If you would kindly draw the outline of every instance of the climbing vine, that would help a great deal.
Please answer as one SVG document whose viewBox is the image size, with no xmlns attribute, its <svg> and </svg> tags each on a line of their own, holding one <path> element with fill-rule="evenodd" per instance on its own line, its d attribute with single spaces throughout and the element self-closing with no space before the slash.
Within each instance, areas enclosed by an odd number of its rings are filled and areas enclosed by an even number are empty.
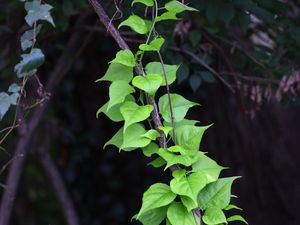
<svg viewBox="0 0 300 225">
<path fill-rule="evenodd" d="M 248 224 L 241 215 L 226 216 L 226 211 L 234 209 L 241 210 L 240 208 L 230 203 L 231 197 L 231 185 L 238 177 L 232 177 L 220 178 L 220 173 L 225 168 L 219 165 L 204 152 L 200 148 L 201 140 L 205 132 L 210 126 L 199 126 L 197 121 L 185 118 L 189 109 L 200 105 L 186 99 L 179 94 L 171 93 L 169 86 L 176 80 L 176 75 L 179 65 L 173 65 L 165 64 L 160 52 L 166 40 L 156 31 L 156 26 L 163 21 L 172 20 L 178 20 L 178 14 L 187 11 L 197 11 L 197 10 L 178 1 L 174 0 L 160 6 L 156 0 L 134 0 L 131 5 L 142 4 L 152 13 L 152 20 L 143 19 L 139 16 L 134 14 L 120 24 L 119 28 L 128 27 L 139 34 L 145 35 L 146 42 L 139 45 L 138 51 L 134 53 L 128 49 L 120 50 L 111 62 L 105 75 L 97 81 L 111 81 L 109 89 L 109 101 L 98 110 L 97 115 L 103 113 L 115 122 L 124 122 L 123 127 L 105 144 L 104 148 L 109 145 L 115 146 L 121 151 L 132 151 L 140 149 L 146 157 L 155 158 L 150 164 L 155 168 L 162 167 L 166 170 L 170 169 L 172 173 L 172 179 L 169 184 L 157 183 L 150 186 L 143 195 L 141 210 L 133 217 L 145 225 L 160 225 L 164 220 L 166 224 L 179 225 L 192 225 L 204 223 L 208 225 L 225 224 L 229 222 L 238 220 Z M 144 55 L 149 53 L 157 55 L 157 61 L 149 62 L 144 66 Z M 157 92 L 160 89 L 165 90 L 166 94 L 159 96 Z"/>
<path fill-rule="evenodd" d="M 15 64 L 14 70 L 18 78 L 18 82 L 10 85 L 7 92 L 0 92 L 0 121 L 1 121 L 10 108 L 12 106 L 19 105 L 21 98 L 24 93 L 25 87 L 29 77 L 34 76 L 37 80 L 41 89 L 41 85 L 42 86 L 36 73 L 38 68 L 44 63 L 45 57 L 41 49 L 36 47 L 37 37 L 40 32 L 42 28 L 42 24 L 39 23 L 44 20 L 54 26 L 55 26 L 50 12 L 53 7 L 49 4 L 43 3 L 39 0 L 32 1 L 24 1 L 24 8 L 27 12 L 25 18 L 26 23 L 28 26 L 27 30 L 21 35 L 20 40 L 21 47 L 22 51 L 21 58 L 20 62 L 16 65 Z M 18 126 L 17 122 L 17 111 L 16 109 L 13 125 L 7 129 L 3 129 L 6 131 L 5 135 L 0 139 L 0 145 L 14 128 Z M 42 101 L 38 101 L 27 108 L 32 108 L 40 103 Z M 43 98 L 48 97 L 44 93 Z M 42 89 L 37 91 L 42 92 Z M 43 93 L 38 93 L 41 95 Z"/>
</svg>

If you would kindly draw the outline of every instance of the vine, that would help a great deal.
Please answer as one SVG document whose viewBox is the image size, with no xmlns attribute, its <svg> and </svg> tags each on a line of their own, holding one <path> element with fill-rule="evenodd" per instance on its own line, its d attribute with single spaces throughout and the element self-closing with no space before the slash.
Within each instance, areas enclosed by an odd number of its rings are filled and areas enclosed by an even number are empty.
<svg viewBox="0 0 300 225">
<path fill-rule="evenodd" d="M 25 1 L 24 6 L 27 13 L 25 17 L 25 21 L 30 28 L 25 31 L 22 35 L 20 39 L 21 48 L 23 52 L 21 55 L 21 60 L 14 68 L 17 78 L 21 79 L 20 84 L 14 83 L 10 85 L 7 92 L 0 92 L 0 121 L 1 121 L 11 106 L 17 106 L 14 118 L 13 125 L 8 128 L 3 129 L 1 132 L 6 132 L 0 140 L 0 146 L 6 138 L 11 132 L 15 128 L 19 126 L 18 122 L 18 107 L 20 104 L 22 95 L 25 95 L 25 87 L 29 77 L 34 76 L 38 83 L 40 88 L 38 91 L 40 95 L 44 98 L 40 101 L 38 101 L 27 108 L 32 108 L 39 104 L 48 97 L 46 93 L 42 94 L 42 86 L 36 73 L 38 68 L 44 63 L 45 57 L 41 49 L 36 47 L 37 37 L 40 32 L 42 28 L 42 25 L 37 23 L 41 21 L 46 21 L 55 27 L 50 11 L 53 7 L 51 5 L 43 3 L 39 0 L 34 0 L 32 1 Z"/>
<path fill-rule="evenodd" d="M 141 149 L 145 156 L 156 158 L 149 164 L 156 168 L 164 166 L 165 170 L 169 168 L 172 172 L 172 179 L 169 184 L 157 183 L 150 186 L 143 196 L 141 210 L 133 217 L 145 225 L 160 225 L 164 220 L 166 224 L 179 225 L 198 225 L 202 223 L 209 225 L 224 224 L 233 221 L 239 220 L 247 224 L 246 220 L 240 215 L 226 217 L 224 211 L 233 209 L 240 210 L 237 206 L 230 204 L 232 182 L 240 177 L 232 177 L 220 178 L 219 175 L 224 168 L 207 156 L 205 152 L 199 150 L 202 137 L 205 132 L 210 126 L 197 126 L 198 121 L 186 119 L 185 116 L 190 108 L 199 105 L 186 99 L 179 94 L 171 93 L 169 87 L 176 79 L 176 72 L 180 66 L 165 64 L 160 51 L 165 42 L 164 38 L 157 33 L 156 26 L 160 22 L 168 20 L 177 20 L 177 14 L 187 11 L 198 11 L 176 0 L 171 1 L 160 7 L 156 0 L 133 0 L 132 5 L 139 3 L 153 8 L 152 21 L 142 19 L 140 16 L 134 14 L 120 24 L 119 28 L 126 26 L 138 33 L 146 36 L 146 43 L 139 45 L 139 49 L 135 54 L 129 49 L 120 50 L 110 64 L 106 73 L 99 81 L 110 81 L 109 94 L 109 101 L 98 110 L 97 115 L 103 113 L 115 122 L 124 121 L 124 126 L 105 144 L 104 148 L 109 145 L 114 145 L 121 151 L 130 151 Z M 149 62 L 143 67 L 143 55 L 149 52 L 156 52 L 159 61 Z M 166 94 L 158 98 L 156 91 L 165 86 Z M 142 101 L 136 101 L 134 94 L 139 89 L 143 94 L 138 98 Z M 144 120 L 149 122 L 143 124 Z M 159 99 L 157 104 L 155 99 Z"/>
</svg>

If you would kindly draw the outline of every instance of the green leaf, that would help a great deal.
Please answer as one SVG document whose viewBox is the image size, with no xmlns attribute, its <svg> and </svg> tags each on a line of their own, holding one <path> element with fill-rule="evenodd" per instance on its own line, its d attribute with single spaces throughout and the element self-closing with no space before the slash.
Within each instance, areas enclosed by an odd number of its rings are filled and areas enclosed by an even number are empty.
<svg viewBox="0 0 300 225">
<path fill-rule="evenodd" d="M 17 93 L 21 90 L 20 86 L 19 86 L 15 83 L 13 83 L 9 86 L 8 91 L 8 92 L 13 93 Z"/>
<path fill-rule="evenodd" d="M 234 209 L 241 210 L 243 209 L 235 205 L 231 204 L 230 204 L 225 208 L 223 209 L 225 210 L 229 210 Z"/>
<path fill-rule="evenodd" d="M 199 150 L 202 137 L 204 133 L 210 126 L 205 126 L 199 127 L 191 125 L 185 125 L 178 127 L 175 131 L 177 144 L 187 150 Z"/>
<path fill-rule="evenodd" d="M 151 140 L 156 140 L 159 136 L 160 138 L 160 133 L 154 129 L 150 129 L 152 130 L 148 130 L 146 133 L 141 136 L 144 137 L 145 137 Z"/>
<path fill-rule="evenodd" d="M 177 195 L 173 193 L 168 185 L 161 183 L 156 183 L 158 184 L 151 185 L 148 190 L 144 193 L 142 206 L 137 216 L 137 220 L 144 213 L 152 209 L 159 208 L 163 206 L 166 206 L 173 202 Z"/>
<path fill-rule="evenodd" d="M 190 198 L 186 196 L 180 196 L 181 201 L 182 203 L 186 208 L 189 212 L 194 209 L 198 207 L 197 202 L 195 202 Z"/>
<path fill-rule="evenodd" d="M 135 3 L 141 3 L 147 6 L 148 7 L 152 7 L 154 3 L 153 0 L 134 0 L 132 3 L 133 6 Z"/>
<path fill-rule="evenodd" d="M 52 18 L 50 14 L 50 11 L 53 7 L 51 5 L 47 4 L 41 4 L 40 1 L 36 0 L 33 0 L 35 1 L 25 3 L 25 8 L 27 12 L 27 14 L 25 18 L 26 21 L 29 26 L 33 26 L 33 24 L 39 20 L 43 20 L 48 22 L 54 26 L 55 26 Z"/>
<path fill-rule="evenodd" d="M 170 94 L 171 101 L 173 110 L 174 120 L 176 122 L 183 120 L 186 115 L 186 114 L 189 109 L 190 108 L 199 104 L 190 101 L 177 94 Z M 159 102 L 159 110 L 161 114 L 165 121 L 170 122 L 172 121 L 171 116 L 169 103 L 168 98 L 168 94 L 163 95 L 165 96 L 160 97 Z"/>
<path fill-rule="evenodd" d="M 146 34 L 148 31 L 148 29 L 144 20 L 138 16 L 136 15 L 131 15 L 131 16 L 120 24 L 118 28 L 122 27 L 123 26 L 127 26 L 131 28 L 134 31 L 140 34 Z"/>
<path fill-rule="evenodd" d="M 149 74 L 159 74 L 162 78 L 163 82 L 162 85 L 166 85 L 163 72 L 162 66 L 160 62 L 151 62 L 147 64 L 145 68 L 148 75 Z M 164 64 L 165 71 L 167 76 L 167 80 L 169 85 L 173 83 L 176 79 L 176 73 L 179 67 L 180 66 L 174 65 L 172 65 Z"/>
<path fill-rule="evenodd" d="M 126 131 L 123 136 L 123 142 L 121 146 L 121 149 L 127 151 L 127 149 L 134 148 L 141 148 L 146 146 L 151 143 L 151 139 L 141 136 L 143 135 L 147 132 L 146 131 L 142 125 L 137 123 L 128 127 Z"/>
<path fill-rule="evenodd" d="M 135 66 L 136 62 L 135 64 L 135 58 L 133 54 L 130 50 L 126 49 L 124 50 L 120 50 L 116 55 L 115 59 L 112 60 L 111 63 L 117 63 L 121 64 L 125 66 L 131 67 L 131 68 Z"/>
<path fill-rule="evenodd" d="M 159 16 L 156 17 L 155 21 L 158 22 L 168 20 L 178 20 L 177 15 L 176 17 L 176 13 L 172 12 L 168 12 L 170 11 L 166 12 L 165 12 Z"/>
<path fill-rule="evenodd" d="M 129 85 L 126 81 L 120 80 L 112 83 L 109 88 L 109 97 L 110 99 L 108 104 L 107 109 L 108 110 L 113 106 L 124 102 L 126 97 L 130 94 L 135 92 L 134 88 Z"/>
<path fill-rule="evenodd" d="M 227 223 L 226 218 L 223 212 L 220 208 L 208 208 L 205 212 L 203 216 L 203 220 L 205 224 L 210 225 L 214 225 L 218 224 Z"/>
<path fill-rule="evenodd" d="M 189 36 L 189 40 L 194 48 L 195 47 L 199 44 L 199 43 L 201 39 L 201 33 L 199 31 L 195 30 L 194 30 L 190 32 L 189 31 L 189 35 L 188 38 Z"/>
<path fill-rule="evenodd" d="M 180 122 L 175 122 L 175 127 L 176 129 L 182 126 L 186 125 L 190 125 L 194 126 L 198 123 L 200 122 L 196 120 L 182 119 L 184 120 L 178 121 Z M 170 126 L 172 125 L 171 122 L 164 121 L 164 125 L 166 126 Z"/>
<path fill-rule="evenodd" d="M 144 155 L 148 157 L 152 156 L 153 154 L 157 153 L 157 152 L 159 148 L 157 144 L 153 142 L 152 141 L 149 145 L 143 148 L 142 149 Z"/>
<path fill-rule="evenodd" d="M 165 136 L 168 137 L 169 132 L 174 129 L 173 128 L 172 126 L 159 126 L 158 129 L 164 132 Z"/>
<path fill-rule="evenodd" d="M 154 168 L 158 168 L 166 164 L 166 162 L 163 158 L 159 157 L 158 158 L 154 160 L 147 164 L 153 166 Z"/>
<path fill-rule="evenodd" d="M 21 37 L 21 47 L 23 51 L 24 51 L 29 48 L 31 48 L 33 43 L 33 39 L 34 35 L 35 35 L 35 38 L 39 33 L 40 31 L 42 26 L 40 25 L 39 25 L 34 29 L 32 29 L 25 32 L 24 33 Z M 34 33 L 35 31 L 35 34 Z"/>
<path fill-rule="evenodd" d="M 202 79 L 198 76 L 200 75 L 193 74 L 189 79 L 189 83 L 194 93 L 195 92 L 196 92 L 202 83 Z"/>
<path fill-rule="evenodd" d="M 184 11 L 198 11 L 197 9 L 187 6 L 180 2 L 176 0 L 172 0 L 174 1 L 171 1 L 165 4 L 165 8 L 170 12 L 175 13 L 180 13 Z"/>
<path fill-rule="evenodd" d="M 45 56 L 44 55 L 40 49 L 34 48 L 29 54 L 25 54 L 21 55 L 22 59 L 15 67 L 14 69 L 17 74 L 17 77 L 20 78 L 33 75 L 36 71 L 36 69 L 44 63 Z"/>
<path fill-rule="evenodd" d="M 248 222 L 240 215 L 234 215 L 228 218 L 227 219 L 228 222 L 239 221 L 244 222 L 242 223 L 248 224 Z"/>
<path fill-rule="evenodd" d="M 120 111 L 120 108 L 121 104 L 119 104 L 112 106 L 108 111 L 107 109 L 109 102 L 107 102 L 100 108 L 98 110 L 96 114 L 97 119 L 100 113 L 103 113 L 113 121 L 115 122 L 119 122 L 124 120 L 124 119 Z M 128 95 L 125 99 L 127 101 L 135 101 L 134 97 L 132 95 Z"/>
<path fill-rule="evenodd" d="M 161 48 L 165 41 L 165 39 L 163 38 L 158 38 L 154 39 L 150 44 L 141 44 L 139 47 L 140 50 L 145 51 L 160 51 Z"/>
<path fill-rule="evenodd" d="M 135 123 L 146 120 L 150 115 L 153 110 L 153 106 L 151 105 L 140 106 L 133 102 L 128 101 L 123 103 L 120 108 L 120 111 L 125 121 L 124 128 L 124 132 L 126 131 L 127 127 Z"/>
<path fill-rule="evenodd" d="M 159 149 L 158 151 L 158 155 L 162 157 L 167 163 L 166 167 L 164 168 L 166 169 L 173 165 L 178 164 L 180 164 L 186 166 L 190 166 L 196 161 L 200 158 L 203 153 L 198 152 L 195 156 L 185 155 L 178 155 L 163 149 Z"/>
<path fill-rule="evenodd" d="M 144 225 L 157 225 L 161 224 L 162 221 L 166 218 L 167 208 L 168 207 L 162 207 L 158 208 L 152 209 L 144 213 L 139 217 L 139 221 Z"/>
<path fill-rule="evenodd" d="M 228 206 L 230 202 L 231 194 L 231 186 L 234 180 L 240 177 L 229 177 L 227 178 L 221 178 L 214 182 L 209 184 L 199 193 L 198 198 L 198 204 L 199 206 L 202 210 L 215 207 L 218 208 L 223 209 Z"/>
<path fill-rule="evenodd" d="M 120 149 L 123 142 L 123 126 L 122 128 L 118 130 L 118 131 L 110 140 L 106 142 L 103 148 L 104 150 L 107 146 L 111 145 L 115 146 L 119 149 Z"/>
<path fill-rule="evenodd" d="M 216 82 L 216 80 L 213 74 L 207 71 L 204 71 L 200 72 L 200 74 L 203 80 L 208 83 L 212 83 Z"/>
<path fill-rule="evenodd" d="M 18 97 L 19 97 L 19 93 L 17 92 L 14 93 L 10 95 L 6 94 L 8 93 L 2 92 L 0 94 L 0 120 L 2 120 L 2 119 L 9 109 L 11 105 L 16 105 Z"/>
<path fill-rule="evenodd" d="M 134 86 L 144 91 L 149 94 L 149 95 L 154 96 L 156 92 L 160 86 L 162 84 L 163 80 L 161 76 L 157 74 L 147 74 L 145 77 L 141 76 L 137 76 L 133 78 L 132 82 L 133 86 Z"/>
<path fill-rule="evenodd" d="M 96 82 L 101 81 L 111 81 L 111 82 L 119 80 L 123 80 L 127 82 L 128 83 L 132 80 L 133 76 L 133 72 L 132 67 L 130 67 L 123 65 L 119 63 L 111 63 L 107 71 L 103 77 L 97 80 L 96 81 Z"/>
<path fill-rule="evenodd" d="M 192 212 L 188 212 L 185 208 L 181 203 L 174 202 L 168 209 L 167 212 L 167 217 L 171 224 L 174 225 L 196 225 L 195 220 Z M 200 221 L 197 221 L 197 224 L 200 224 Z M 196 218 L 197 220 L 199 219 L 197 218 Z"/>
<path fill-rule="evenodd" d="M 193 200 L 196 205 L 197 203 L 197 197 L 199 192 L 204 188 L 207 183 L 207 179 L 204 173 L 200 171 L 198 172 L 193 173 L 187 177 L 183 177 L 180 179 L 175 178 L 171 180 L 170 185 L 171 189 L 174 193 L 182 196 L 186 196 Z"/>
<path fill-rule="evenodd" d="M 207 156 L 205 155 L 201 156 L 198 161 L 192 165 L 192 168 L 194 172 L 198 171 L 202 171 L 206 176 L 209 184 L 210 183 L 215 181 L 218 179 L 220 172 L 225 168 L 221 166 L 220 166 L 213 160 Z"/>
<path fill-rule="evenodd" d="M 172 176 L 177 180 L 179 180 L 186 175 L 186 170 L 184 169 L 179 169 L 177 170 L 176 170 L 172 172 Z"/>
</svg>

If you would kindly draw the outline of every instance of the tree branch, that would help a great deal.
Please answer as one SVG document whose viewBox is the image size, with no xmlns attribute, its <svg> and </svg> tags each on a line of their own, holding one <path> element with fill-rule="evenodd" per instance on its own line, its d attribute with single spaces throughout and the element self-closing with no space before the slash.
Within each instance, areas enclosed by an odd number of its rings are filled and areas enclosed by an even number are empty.
<svg viewBox="0 0 300 225">
<path fill-rule="evenodd" d="M 68 225 L 80 225 L 79 220 L 76 212 L 70 197 L 58 170 L 49 153 L 48 144 L 46 141 L 46 145 L 42 146 L 38 149 L 37 150 L 37 154 L 39 158 L 39 160 L 51 182 L 54 191 L 60 204 L 61 209 L 64 215 Z"/>
</svg>

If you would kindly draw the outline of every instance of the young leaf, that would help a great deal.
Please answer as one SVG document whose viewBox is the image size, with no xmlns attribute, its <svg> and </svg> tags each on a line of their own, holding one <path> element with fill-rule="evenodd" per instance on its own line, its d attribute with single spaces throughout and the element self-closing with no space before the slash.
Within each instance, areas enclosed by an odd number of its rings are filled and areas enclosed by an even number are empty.
<svg viewBox="0 0 300 225">
<path fill-rule="evenodd" d="M 112 60 L 111 63 L 118 63 L 132 68 L 133 67 L 135 66 L 135 58 L 133 54 L 130 50 L 126 49 L 124 50 L 120 50 L 116 55 L 115 59 Z"/>
<path fill-rule="evenodd" d="M 149 74 L 158 74 L 162 77 L 163 81 L 162 85 L 166 85 L 163 72 L 162 66 L 160 62 L 151 62 L 147 64 L 145 68 L 148 75 Z M 176 79 L 176 74 L 179 67 L 180 66 L 174 65 L 172 65 L 164 64 L 165 71 L 167 76 L 167 80 L 169 85 L 173 83 Z"/>
<path fill-rule="evenodd" d="M 168 209 L 167 212 L 167 217 L 171 224 L 174 225 L 191 225 L 200 224 L 200 221 L 197 221 L 197 224 L 196 222 L 192 212 L 188 212 L 185 208 L 181 203 L 174 202 Z M 195 219 L 199 220 L 198 218 Z"/>
<path fill-rule="evenodd" d="M 186 115 L 186 114 L 189 109 L 190 108 L 199 104 L 190 101 L 177 94 L 171 94 L 170 96 L 173 110 L 174 120 L 176 122 L 183 120 Z M 160 97 L 159 102 L 159 110 L 161 114 L 165 121 L 170 122 L 172 121 L 171 116 L 170 108 L 167 94 L 163 95 L 165 96 Z"/>
<path fill-rule="evenodd" d="M 225 208 L 223 209 L 225 210 L 229 210 L 234 209 L 241 210 L 243 209 L 235 205 L 231 204 L 230 204 Z"/>
<path fill-rule="evenodd" d="M 132 67 L 129 67 L 119 63 L 111 63 L 107 71 L 103 77 L 97 80 L 96 81 L 96 82 L 101 81 L 111 81 L 111 82 L 119 80 L 123 80 L 127 82 L 128 83 L 132 80 L 133 76 L 133 72 Z"/>
<path fill-rule="evenodd" d="M 165 136 L 168 137 L 169 132 L 174 128 L 171 126 L 159 126 L 158 129 L 164 132 Z"/>
<path fill-rule="evenodd" d="M 158 168 L 166 164 L 166 162 L 163 158 L 159 157 L 158 158 L 154 160 L 147 164 L 153 166 L 154 168 Z"/>
<path fill-rule="evenodd" d="M 186 173 L 186 170 L 184 169 L 179 169 L 177 170 L 176 170 L 172 172 L 172 176 L 177 180 L 179 180 L 184 177 L 185 177 Z"/>
<path fill-rule="evenodd" d="M 33 75 L 36 71 L 36 69 L 44 63 L 45 56 L 44 55 L 40 49 L 34 48 L 29 54 L 25 54 L 21 55 L 22 59 L 14 68 L 18 78 L 23 78 L 21 77 L 29 76 Z"/>
<path fill-rule="evenodd" d="M 196 205 L 197 203 L 197 197 L 199 192 L 204 188 L 207 183 L 207 179 L 204 173 L 200 171 L 198 172 L 193 173 L 187 177 L 182 177 L 181 179 L 177 179 L 175 178 L 171 180 L 170 185 L 171 189 L 174 193 L 182 196 L 186 196 L 193 200 Z"/>
<path fill-rule="evenodd" d="M 175 122 L 175 127 L 176 129 L 180 127 L 180 126 L 189 125 L 195 126 L 198 122 L 199 124 L 199 121 L 195 120 L 184 119 L 178 122 Z M 172 123 L 170 122 L 164 121 L 164 125 L 167 126 L 172 126 Z"/>
<path fill-rule="evenodd" d="M 165 8 L 170 12 L 175 13 L 180 13 L 184 11 L 198 11 L 197 9 L 187 6 L 180 2 L 176 0 L 172 0 L 174 1 L 171 1 L 165 4 Z"/>
<path fill-rule="evenodd" d="M 197 202 L 195 202 L 190 198 L 186 196 L 180 196 L 181 201 L 183 205 L 184 205 L 188 212 L 189 212 L 194 209 L 198 207 Z"/>
<path fill-rule="evenodd" d="M 33 24 L 39 20 L 43 20 L 48 22 L 55 26 L 52 18 L 50 14 L 50 11 L 53 7 L 51 5 L 47 4 L 41 4 L 40 1 L 36 0 L 33 0 L 35 1 L 25 3 L 25 8 L 27 12 L 27 14 L 25 18 L 26 21 L 29 26 L 33 26 Z"/>
<path fill-rule="evenodd" d="M 127 82 L 122 80 L 119 80 L 112 83 L 109 88 L 109 97 L 110 99 L 108 104 L 107 109 L 108 110 L 113 106 L 124 102 L 126 97 L 130 94 L 136 91 L 131 87 Z"/>
<path fill-rule="evenodd" d="M 199 206 L 202 210 L 210 208 L 218 208 L 223 209 L 228 206 L 230 202 L 231 194 L 231 186 L 234 180 L 240 177 L 229 177 L 227 178 L 221 178 L 214 182 L 209 184 L 201 191 L 200 192 L 198 196 L 198 204 Z"/>
<path fill-rule="evenodd" d="M 180 164 L 186 166 L 190 166 L 196 161 L 200 158 L 203 153 L 198 152 L 195 156 L 192 157 L 188 155 L 178 155 L 170 152 L 163 149 L 159 149 L 158 151 L 158 155 L 162 157 L 167 163 L 166 167 L 164 168 L 166 169 L 173 165 L 178 164 Z"/>
<path fill-rule="evenodd" d="M 135 3 L 141 3 L 147 6 L 148 7 L 152 7 L 154 3 L 153 0 L 134 0 L 132 3 L 133 6 Z"/>
<path fill-rule="evenodd" d="M 148 29 L 144 20 L 138 16 L 136 15 L 131 15 L 131 16 L 120 24 L 118 28 L 122 27 L 123 26 L 127 26 L 129 27 L 136 32 L 140 34 L 146 34 L 148 31 Z"/>
<path fill-rule="evenodd" d="M 151 140 L 156 140 L 159 136 L 160 138 L 160 136 L 159 132 L 154 129 L 150 129 L 152 130 L 148 130 L 144 135 L 143 133 L 142 137 L 145 137 Z"/>
<path fill-rule="evenodd" d="M 197 171 L 202 171 L 206 176 L 209 184 L 210 183 L 215 181 L 218 179 L 220 172 L 225 168 L 221 166 L 220 166 L 213 160 L 207 156 L 205 155 L 203 155 L 203 156 L 199 158 L 199 160 L 192 165 L 192 171 L 196 172 Z"/>
<path fill-rule="evenodd" d="M 121 146 L 121 149 L 126 151 L 127 149 L 134 148 L 141 148 L 147 146 L 151 141 L 150 139 L 142 136 L 143 135 L 147 132 L 146 131 L 142 125 L 137 123 L 128 127 L 126 131 L 123 136 L 123 142 Z"/>
<path fill-rule="evenodd" d="M 152 141 L 149 145 L 143 148 L 142 149 L 144 155 L 148 157 L 150 157 L 154 154 L 157 153 L 157 152 L 159 148 L 157 144 L 153 142 Z"/>
<path fill-rule="evenodd" d="M 205 224 L 210 225 L 214 225 L 218 224 L 227 223 L 226 218 L 223 212 L 220 208 L 216 208 L 215 207 L 211 208 L 208 208 L 205 212 L 203 216 L 203 220 Z"/>
<path fill-rule="evenodd" d="M 8 91 L 8 92 L 13 93 L 17 93 L 21 90 L 20 86 L 19 86 L 15 83 L 13 83 L 9 86 Z"/>
<path fill-rule="evenodd" d="M 177 195 L 173 193 L 168 185 L 162 183 L 158 183 L 149 187 L 149 189 L 144 193 L 142 206 L 137 216 L 137 220 L 143 214 L 148 211 L 152 209 L 159 208 L 163 206 L 169 205 L 172 201 L 173 202 Z"/>
<path fill-rule="evenodd" d="M 11 105 L 16 105 L 18 97 L 19 97 L 19 93 L 17 92 L 13 93 L 10 95 L 4 92 L 1 92 L 0 95 L 0 120 L 2 120 L 2 119 L 9 109 Z"/>
<path fill-rule="evenodd" d="M 107 109 L 109 102 L 107 102 L 100 108 L 98 110 L 96 114 L 96 118 L 98 118 L 99 114 L 102 113 L 103 113 L 113 121 L 115 122 L 119 122 L 124 120 L 124 119 L 120 111 L 120 108 L 121 104 L 119 104 L 112 106 L 108 111 Z M 128 95 L 125 99 L 127 101 L 135 101 L 134 97 L 132 95 Z"/>
<path fill-rule="evenodd" d="M 227 219 L 228 222 L 236 221 L 240 221 L 246 224 L 248 224 L 248 222 L 240 215 L 234 215 L 228 218 Z"/>
<path fill-rule="evenodd" d="M 158 208 L 152 209 L 144 213 L 140 216 L 138 220 L 144 225 L 157 225 L 161 224 L 162 221 L 166 218 L 167 208 L 168 207 L 162 207 Z"/>
<path fill-rule="evenodd" d="M 106 142 L 103 148 L 104 150 L 106 147 L 107 146 L 112 145 L 116 146 L 119 150 L 120 149 L 123 142 L 123 126 L 122 128 L 118 130 L 118 131 L 110 140 Z"/>
<path fill-rule="evenodd" d="M 137 76 L 133 78 L 132 82 L 133 86 L 134 86 L 144 91 L 149 94 L 149 95 L 154 96 L 156 92 L 160 86 L 163 81 L 162 77 L 160 75 L 156 74 L 148 74 L 148 75 L 144 77 L 142 76 Z"/>
<path fill-rule="evenodd" d="M 179 145 L 183 148 L 187 150 L 199 150 L 202 137 L 205 131 L 206 131 L 209 126 L 197 127 L 198 126 L 188 125 L 184 125 L 179 127 L 175 129 L 175 131 L 177 143 Z"/>
<path fill-rule="evenodd" d="M 124 129 L 124 133 L 126 131 L 127 127 L 135 123 L 146 120 L 150 115 L 153 110 L 153 106 L 151 105 L 140 106 L 133 102 L 128 101 L 123 103 L 120 108 L 120 111 L 125 121 Z"/>
<path fill-rule="evenodd" d="M 159 16 L 156 17 L 155 21 L 158 22 L 168 20 L 178 20 L 177 15 L 176 17 L 176 13 L 172 12 L 168 12 L 170 11 L 166 12 L 165 12 Z"/>
<path fill-rule="evenodd" d="M 40 31 L 42 26 L 40 25 L 39 25 L 35 28 L 37 29 L 32 29 L 25 32 L 24 33 L 21 37 L 21 47 L 23 51 L 24 51 L 29 48 L 31 48 L 33 43 L 33 39 L 34 35 L 37 36 Z M 35 31 L 35 35 L 34 33 Z"/>
<path fill-rule="evenodd" d="M 161 48 L 165 41 L 165 39 L 163 38 L 158 38 L 154 39 L 150 44 L 141 44 L 139 47 L 140 50 L 145 51 L 160 51 Z"/>
</svg>

